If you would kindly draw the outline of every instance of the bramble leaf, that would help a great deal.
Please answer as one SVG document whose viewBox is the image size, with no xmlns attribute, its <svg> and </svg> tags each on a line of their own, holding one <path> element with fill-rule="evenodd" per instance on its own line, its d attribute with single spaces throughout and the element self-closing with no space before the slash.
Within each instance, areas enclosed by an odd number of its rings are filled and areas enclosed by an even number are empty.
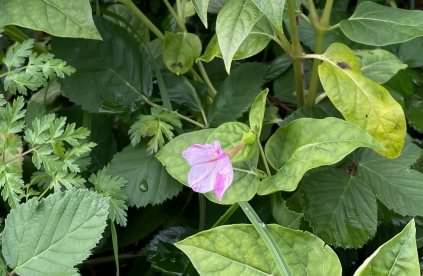
<svg viewBox="0 0 423 276">
<path fill-rule="evenodd" d="M 89 0 L 74 0 L 70 1 L 64 0 L 33 0 L 29 1 L 23 0 L 8 0 L 0 2 L 0 27 L 8 25 L 15 25 L 48 33 L 55 36 L 66 37 L 84 38 L 89 39 L 101 39 L 92 18 L 92 12 Z"/>
<path fill-rule="evenodd" d="M 109 175 L 124 178 L 128 183 L 125 187 L 125 191 L 127 195 L 129 206 L 144 207 L 148 205 L 155 205 L 160 204 L 167 200 L 176 196 L 182 190 L 182 186 L 169 176 L 163 167 L 154 156 L 148 153 L 144 146 L 141 145 L 136 147 L 128 146 L 114 156 L 111 162 L 106 168 L 106 173 Z"/>
<path fill-rule="evenodd" d="M 105 228 L 109 208 L 107 200 L 99 194 L 85 190 L 72 190 L 65 192 L 58 192 L 40 201 L 33 199 L 12 209 L 5 221 L 5 226 L 2 236 L 2 253 L 8 266 L 16 273 L 23 276 L 29 275 L 33 276 L 56 275 L 68 275 L 77 273 L 75 266 L 87 258 L 100 239 Z"/>
</svg>

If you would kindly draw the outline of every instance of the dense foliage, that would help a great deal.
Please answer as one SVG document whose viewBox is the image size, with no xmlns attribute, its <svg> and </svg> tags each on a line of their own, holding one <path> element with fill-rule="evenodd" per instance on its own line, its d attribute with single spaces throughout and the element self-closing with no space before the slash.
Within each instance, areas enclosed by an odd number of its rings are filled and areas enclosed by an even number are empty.
<svg viewBox="0 0 423 276">
<path fill-rule="evenodd" d="M 420 275 L 420 258 L 423 248 L 423 162 L 421 146 L 423 137 L 423 14 L 413 0 L 174 0 L 139 1 L 131 0 L 0 0 L 0 138 L 1 242 L 0 275 L 275 275 L 355 275 L 360 276 L 399 275 Z M 217 156 L 206 161 L 205 153 Z"/>
</svg>

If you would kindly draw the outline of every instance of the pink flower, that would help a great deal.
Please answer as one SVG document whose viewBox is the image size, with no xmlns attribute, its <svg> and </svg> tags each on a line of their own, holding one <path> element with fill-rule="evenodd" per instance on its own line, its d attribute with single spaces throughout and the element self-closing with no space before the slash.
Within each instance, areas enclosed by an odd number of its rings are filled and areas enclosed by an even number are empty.
<svg viewBox="0 0 423 276">
<path fill-rule="evenodd" d="M 233 170 L 230 158 L 224 151 L 218 141 L 216 141 L 212 144 L 193 144 L 182 153 L 184 159 L 188 162 L 191 167 L 191 169 L 188 175 L 188 184 L 194 192 L 205 193 L 213 191 L 218 199 L 222 200 L 224 194 L 231 184 L 233 180 Z"/>
</svg>

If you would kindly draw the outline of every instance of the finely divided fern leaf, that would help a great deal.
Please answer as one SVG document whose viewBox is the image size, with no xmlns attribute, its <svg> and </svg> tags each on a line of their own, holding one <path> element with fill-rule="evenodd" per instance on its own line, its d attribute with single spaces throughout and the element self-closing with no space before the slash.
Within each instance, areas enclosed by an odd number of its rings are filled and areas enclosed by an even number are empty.
<svg viewBox="0 0 423 276">
<path fill-rule="evenodd" d="M 32 53 L 32 48 L 34 44 L 34 40 L 27 40 L 20 44 L 16 44 L 9 48 L 3 62 L 5 63 L 8 70 L 4 75 L 4 86 L 5 90 L 13 94 L 18 93 L 26 95 L 28 89 L 31 90 L 35 90 L 47 85 L 49 79 L 59 78 L 63 78 L 74 73 L 75 69 L 62 60 L 55 58 L 51 53 Z"/>
<path fill-rule="evenodd" d="M 160 109 L 156 108 L 152 108 L 151 115 L 143 115 L 139 116 L 138 120 L 132 125 L 129 131 L 130 136 L 132 145 L 135 146 L 141 142 L 141 138 L 151 137 L 150 138 L 147 143 L 147 149 L 149 153 L 156 153 L 160 147 L 164 145 L 166 140 L 171 140 L 174 136 L 173 131 L 175 127 L 183 127 L 178 117 L 172 113 L 164 111 Z"/>
<path fill-rule="evenodd" d="M 122 177 L 118 176 L 112 176 L 107 174 L 105 168 L 96 174 L 91 176 L 89 180 L 94 186 L 96 191 L 105 196 L 110 198 L 110 202 L 109 217 L 111 221 L 116 223 L 122 226 L 126 226 L 127 220 L 127 208 L 128 210 L 127 201 L 128 199 L 124 189 L 127 183 L 126 179 Z"/>
</svg>

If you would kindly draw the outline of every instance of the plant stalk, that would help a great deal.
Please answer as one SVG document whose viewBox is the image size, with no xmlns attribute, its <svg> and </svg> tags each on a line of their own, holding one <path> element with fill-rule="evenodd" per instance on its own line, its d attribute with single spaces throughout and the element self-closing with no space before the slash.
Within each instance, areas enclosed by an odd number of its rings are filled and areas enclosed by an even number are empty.
<svg viewBox="0 0 423 276">
<path fill-rule="evenodd" d="M 212 228 L 219 226 L 220 226 L 226 223 L 238 209 L 239 207 L 239 205 L 235 203 L 236 204 L 231 205 L 224 213 L 224 214 L 220 216 L 218 220 L 213 224 Z"/>
<path fill-rule="evenodd" d="M 333 5 L 333 0 L 328 0 L 326 1 L 322 16 L 320 19 L 318 18 L 315 6 L 313 0 L 308 0 L 310 15 L 310 19 L 313 25 L 315 32 L 315 48 L 314 50 L 315 54 L 321 54 L 323 50 L 323 44 L 326 33 L 329 29 L 330 19 L 332 11 Z M 319 87 L 318 68 L 320 61 L 316 59 L 313 61 L 313 65 L 311 74 L 309 87 L 306 104 L 310 106 L 314 105 L 316 100 L 317 95 L 317 91 Z"/>
<path fill-rule="evenodd" d="M 111 231 L 113 250 L 115 263 L 116 269 L 116 276 L 119 276 L 120 274 L 119 259 L 119 255 L 118 240 L 116 228 L 114 222 L 111 222 Z"/>
<path fill-rule="evenodd" d="M 280 274 L 281 275 L 290 276 L 292 275 L 289 270 L 287 265 L 284 259 L 281 251 L 279 247 L 272 236 L 266 225 L 262 222 L 260 218 L 248 202 L 238 202 L 243 211 L 254 227 L 262 240 L 270 252 L 275 262 L 277 268 Z"/>
<path fill-rule="evenodd" d="M 292 43 L 291 48 L 291 57 L 293 61 L 293 64 L 295 79 L 297 103 L 298 106 L 303 106 L 304 102 L 304 78 L 303 74 L 301 57 L 303 50 L 300 42 L 297 23 L 296 6 L 296 0 L 288 0 L 287 4 L 288 4 L 289 28 Z"/>
</svg>

